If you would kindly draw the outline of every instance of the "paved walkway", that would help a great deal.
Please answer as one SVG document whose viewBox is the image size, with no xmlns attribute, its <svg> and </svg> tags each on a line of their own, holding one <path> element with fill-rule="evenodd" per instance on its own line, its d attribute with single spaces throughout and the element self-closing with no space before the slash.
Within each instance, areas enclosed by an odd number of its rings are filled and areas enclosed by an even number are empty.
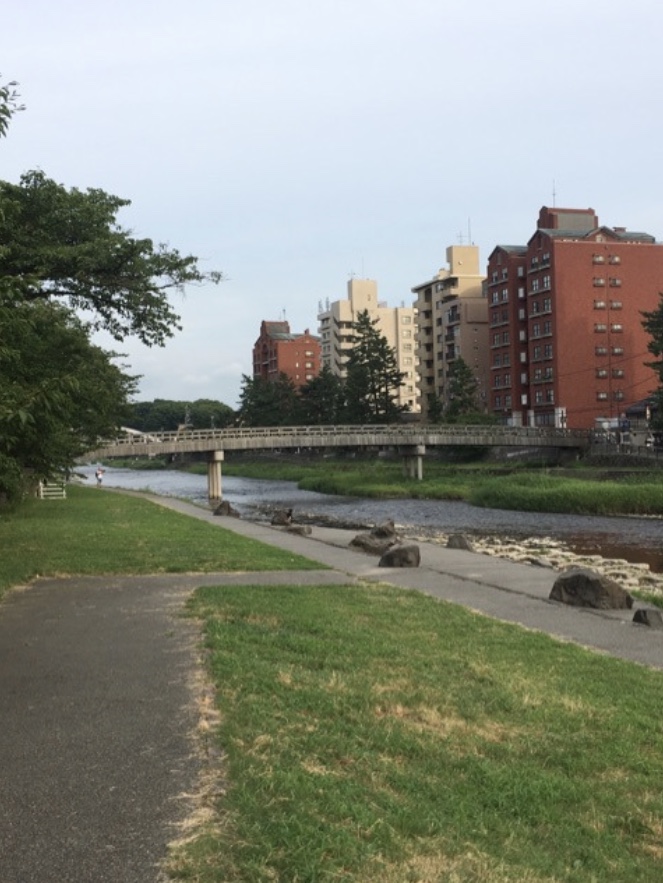
<svg viewBox="0 0 663 883">
<path fill-rule="evenodd" d="M 200 667 L 197 623 L 181 616 L 184 600 L 201 584 L 284 583 L 315 584 L 342 583 L 357 579 L 384 581 L 458 603 L 494 617 L 544 631 L 637 662 L 663 669 L 663 633 L 632 624 L 632 613 L 600 613 L 575 610 L 546 600 L 555 576 L 551 571 L 424 543 L 420 569 L 379 569 L 374 558 L 348 548 L 354 532 L 314 527 L 312 537 L 302 537 L 265 525 L 213 516 L 211 512 L 177 500 L 152 497 L 157 504 L 301 554 L 331 570 L 289 573 L 178 575 L 40 580 L 27 590 L 11 592 L 0 607 L 0 876 L 1 883 L 157 883 L 161 878 L 159 866 L 193 804 L 191 798 L 203 759 L 195 733 L 200 717 Z"/>
</svg>

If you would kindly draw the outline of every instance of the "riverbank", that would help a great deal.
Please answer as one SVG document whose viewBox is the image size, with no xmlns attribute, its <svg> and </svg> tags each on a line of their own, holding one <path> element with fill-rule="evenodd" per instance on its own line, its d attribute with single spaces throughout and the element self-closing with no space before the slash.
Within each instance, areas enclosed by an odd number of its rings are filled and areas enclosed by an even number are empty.
<svg viewBox="0 0 663 883">
<path fill-rule="evenodd" d="M 663 517 L 663 469 L 619 458 L 611 464 L 604 459 L 597 465 L 577 464 L 570 467 L 550 467 L 543 464 L 485 461 L 468 464 L 450 463 L 432 459 L 426 461 L 423 480 L 404 477 L 402 464 L 397 460 L 377 458 L 344 460 L 338 459 L 313 460 L 271 457 L 259 460 L 230 459 L 224 463 L 224 474 L 253 478 L 296 481 L 300 489 L 326 494 L 358 496 L 375 499 L 397 499 L 462 500 L 476 507 L 533 512 L 565 513 L 580 515 L 630 515 Z"/>
</svg>

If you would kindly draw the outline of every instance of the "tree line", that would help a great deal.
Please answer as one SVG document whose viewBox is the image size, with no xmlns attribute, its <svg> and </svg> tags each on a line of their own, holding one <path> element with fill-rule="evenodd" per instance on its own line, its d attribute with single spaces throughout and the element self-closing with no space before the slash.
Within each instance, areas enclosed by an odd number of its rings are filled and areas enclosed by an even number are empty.
<svg viewBox="0 0 663 883">
<path fill-rule="evenodd" d="M 168 298 L 189 284 L 220 280 L 220 273 L 202 273 L 196 258 L 146 238 L 136 238 L 118 222 L 118 212 L 130 202 L 97 189 L 66 188 L 39 171 L 27 171 L 17 184 L 0 180 L 0 503 L 19 501 L 34 482 L 71 469 L 76 459 L 127 422 L 139 378 L 127 372 L 121 362 L 122 355 L 93 344 L 93 332 L 103 329 L 119 342 L 132 335 L 148 346 L 162 346 L 179 328 L 179 319 Z M 0 84 L 0 140 L 6 136 L 13 115 L 23 110 L 14 81 Z"/>
</svg>

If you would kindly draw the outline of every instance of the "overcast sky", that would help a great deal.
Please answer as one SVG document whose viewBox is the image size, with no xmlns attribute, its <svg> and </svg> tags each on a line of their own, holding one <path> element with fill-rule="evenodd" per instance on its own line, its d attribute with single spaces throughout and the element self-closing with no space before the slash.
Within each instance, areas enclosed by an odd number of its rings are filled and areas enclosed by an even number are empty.
<svg viewBox="0 0 663 883">
<path fill-rule="evenodd" d="M 25 0 L 6 15 L 0 35 L 0 71 L 3 81 L 18 80 L 26 111 L 16 116 L 0 148 L 0 178 L 16 182 L 23 171 L 38 168 L 66 187 L 97 187 L 133 201 L 118 219 L 135 233 L 198 256 L 203 270 L 221 270 L 227 280 L 217 287 L 190 288 L 185 299 L 173 299 L 185 327 L 164 349 L 148 349 L 135 342 L 101 343 L 126 353 L 131 373 L 142 375 L 139 400 L 216 398 L 236 408 L 243 374 L 252 374 L 251 355 L 263 320 L 288 319 L 294 332 L 316 331 L 319 303 L 344 298 L 350 274 L 377 280 L 380 299 L 392 306 L 412 303 L 411 287 L 432 277 L 445 263 L 446 246 L 471 240 L 480 247 L 482 269 L 494 245 L 526 243 L 543 204 L 596 209 L 601 223 L 646 231 L 663 240 L 662 164 L 663 6 L 660 0 L 526 0 L 226 0 L 57 0 Z"/>
</svg>

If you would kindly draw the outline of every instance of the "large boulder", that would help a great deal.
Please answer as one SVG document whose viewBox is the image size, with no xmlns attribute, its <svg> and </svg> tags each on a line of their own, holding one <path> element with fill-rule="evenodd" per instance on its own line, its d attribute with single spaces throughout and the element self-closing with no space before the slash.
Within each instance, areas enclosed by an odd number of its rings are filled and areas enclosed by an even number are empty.
<svg viewBox="0 0 663 883">
<path fill-rule="evenodd" d="M 447 541 L 447 547 L 453 549 L 465 550 L 474 553 L 475 549 L 471 541 L 463 534 L 452 534 Z"/>
<path fill-rule="evenodd" d="M 632 596 L 626 591 L 613 579 L 588 568 L 572 567 L 562 572 L 557 578 L 550 593 L 550 599 L 569 605 L 597 609 L 631 609 L 634 602 Z"/>
<path fill-rule="evenodd" d="M 378 537 L 371 533 L 362 533 L 357 535 L 348 543 L 351 547 L 359 549 L 369 554 L 381 556 L 395 543 L 395 539 L 384 538 Z"/>
<path fill-rule="evenodd" d="M 285 527 L 286 532 L 291 533 L 302 536 L 310 536 L 312 533 L 312 529 L 310 525 L 296 524 L 290 524 Z"/>
<path fill-rule="evenodd" d="M 350 546 L 361 549 L 369 554 L 382 555 L 392 546 L 398 542 L 398 537 L 394 523 L 391 519 L 377 525 L 370 529 L 370 531 L 356 535 L 350 542 Z"/>
<path fill-rule="evenodd" d="M 397 534 L 393 520 L 389 520 L 377 525 L 371 529 L 370 534 L 379 538 L 396 540 Z"/>
<path fill-rule="evenodd" d="M 218 516 L 227 516 L 239 518 L 241 517 L 240 513 L 232 507 L 230 503 L 226 501 L 221 501 L 217 507 L 213 510 L 213 515 Z"/>
<path fill-rule="evenodd" d="M 420 550 L 419 546 L 414 544 L 408 545 L 403 545 L 397 544 L 388 549 L 381 557 L 378 566 L 395 568 L 398 567 L 418 567 L 420 563 Z"/>
<path fill-rule="evenodd" d="M 640 608 L 635 611 L 633 618 L 633 622 L 647 626 L 657 630 L 663 630 L 663 610 L 656 608 Z"/>
</svg>

